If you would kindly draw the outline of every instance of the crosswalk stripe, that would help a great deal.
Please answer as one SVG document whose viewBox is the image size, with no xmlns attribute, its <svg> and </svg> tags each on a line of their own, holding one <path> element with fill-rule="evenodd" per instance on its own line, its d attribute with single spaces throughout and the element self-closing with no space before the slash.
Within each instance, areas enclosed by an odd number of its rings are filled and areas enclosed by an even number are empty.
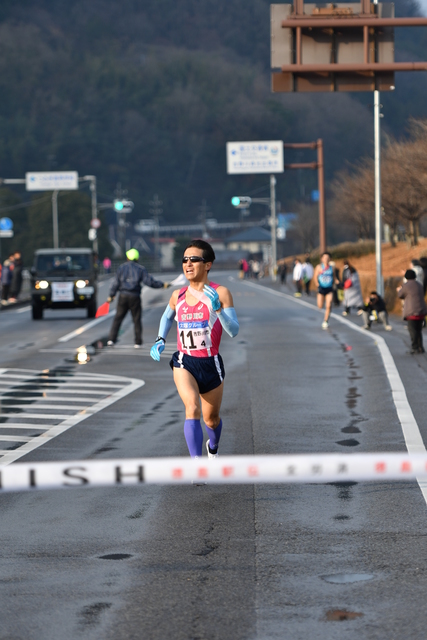
<svg viewBox="0 0 427 640">
<path fill-rule="evenodd" d="M 0 372 L 0 441 L 18 442 L 18 446 L 0 450 L 0 467 L 6 466 L 53 439 L 72 427 L 116 402 L 144 385 L 143 380 L 121 376 L 110 376 L 106 374 L 94 374 L 62 376 L 48 376 L 49 370 L 40 371 L 2 368 Z M 38 435 L 9 435 L 15 430 L 40 431 Z M 7 397 L 13 404 L 3 404 Z M 35 420 L 42 422 L 46 424 L 34 424 Z M 1 435 L 6 429 L 10 432 L 6 435 Z M 18 397 L 27 402 L 19 403 Z M 11 411 L 17 408 L 21 411 Z"/>
</svg>

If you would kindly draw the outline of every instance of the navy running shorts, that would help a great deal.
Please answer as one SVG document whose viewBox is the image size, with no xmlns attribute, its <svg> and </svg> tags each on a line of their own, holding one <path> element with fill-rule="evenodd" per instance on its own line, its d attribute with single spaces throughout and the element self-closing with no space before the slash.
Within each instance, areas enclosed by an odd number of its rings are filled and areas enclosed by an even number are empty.
<svg viewBox="0 0 427 640">
<path fill-rule="evenodd" d="M 225 375 L 224 365 L 220 355 L 205 357 L 196 357 L 190 356 L 182 352 L 177 351 L 173 355 L 170 364 L 171 368 L 184 368 L 194 377 L 198 385 L 200 395 L 204 394 L 218 387 L 223 382 Z"/>
<path fill-rule="evenodd" d="M 318 291 L 318 293 L 325 296 L 332 292 L 333 291 L 332 287 L 325 287 L 319 286 Z"/>
</svg>

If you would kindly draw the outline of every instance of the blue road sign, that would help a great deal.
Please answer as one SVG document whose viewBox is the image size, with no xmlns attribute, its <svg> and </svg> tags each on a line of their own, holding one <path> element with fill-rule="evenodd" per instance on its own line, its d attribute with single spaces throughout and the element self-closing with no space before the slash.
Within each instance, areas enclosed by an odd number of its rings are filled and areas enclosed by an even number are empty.
<svg viewBox="0 0 427 640">
<path fill-rule="evenodd" d="M 4 217 L 2 218 L 0 218 L 0 230 L 4 231 L 8 231 L 13 229 L 13 222 L 10 218 Z"/>
</svg>

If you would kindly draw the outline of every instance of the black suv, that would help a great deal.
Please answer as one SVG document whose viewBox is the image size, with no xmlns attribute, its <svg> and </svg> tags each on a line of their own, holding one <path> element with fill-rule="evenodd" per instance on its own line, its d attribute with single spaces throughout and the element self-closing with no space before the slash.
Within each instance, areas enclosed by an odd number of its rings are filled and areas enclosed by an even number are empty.
<svg viewBox="0 0 427 640">
<path fill-rule="evenodd" d="M 95 264 L 93 250 L 85 248 L 73 248 L 71 249 L 41 249 L 36 251 L 34 266 L 31 270 L 32 308 L 32 316 L 34 320 L 43 319 L 43 308 L 56 309 L 66 309 L 87 308 L 87 318 L 95 318 L 97 307 L 97 272 Z"/>
</svg>

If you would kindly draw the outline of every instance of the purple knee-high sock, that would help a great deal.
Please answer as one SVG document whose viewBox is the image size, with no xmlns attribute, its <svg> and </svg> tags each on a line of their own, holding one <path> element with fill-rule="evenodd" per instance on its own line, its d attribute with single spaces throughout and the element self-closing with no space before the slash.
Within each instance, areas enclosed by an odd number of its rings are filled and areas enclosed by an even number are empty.
<svg viewBox="0 0 427 640">
<path fill-rule="evenodd" d="M 218 447 L 222 429 L 222 420 L 220 420 L 219 425 L 214 429 L 209 428 L 211 427 L 206 426 L 206 429 L 209 440 L 209 448 L 213 451 L 215 451 Z"/>
<path fill-rule="evenodd" d="M 184 425 L 184 433 L 187 444 L 189 451 L 191 457 L 202 456 L 203 435 L 203 431 L 201 425 L 200 420 L 192 419 L 186 419 Z"/>
</svg>

